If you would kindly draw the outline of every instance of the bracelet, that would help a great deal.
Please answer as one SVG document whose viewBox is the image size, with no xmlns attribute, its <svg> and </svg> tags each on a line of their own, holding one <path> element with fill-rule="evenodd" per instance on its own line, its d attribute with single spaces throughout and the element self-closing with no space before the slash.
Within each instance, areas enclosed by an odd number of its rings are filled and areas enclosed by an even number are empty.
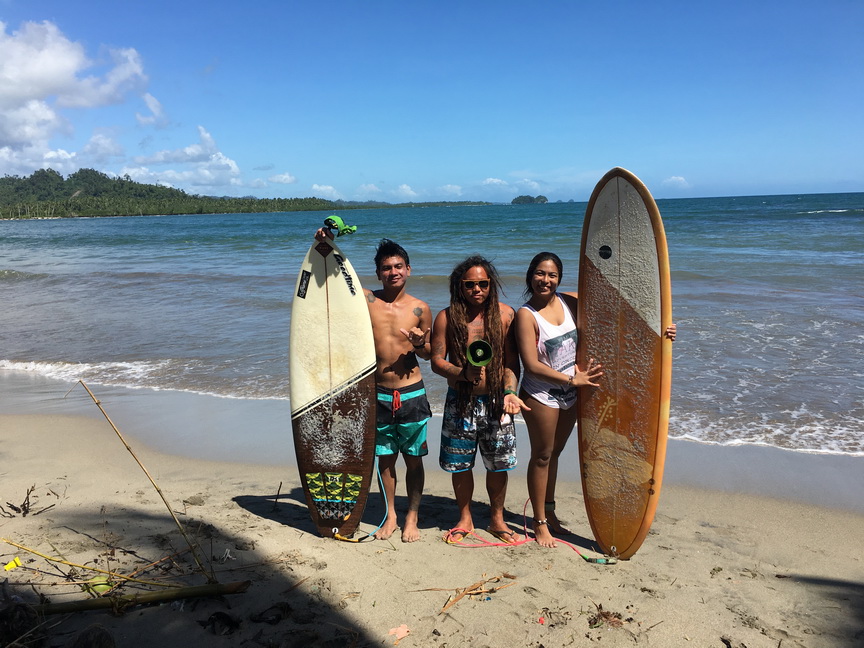
<svg viewBox="0 0 864 648">
<path fill-rule="evenodd" d="M 426 345 L 426 343 L 425 342 L 420 345 L 413 345 L 412 343 L 413 348 L 416 349 L 424 348 Z"/>
<path fill-rule="evenodd" d="M 534 521 L 536 526 L 548 525 L 548 520 L 546 519 L 535 519 Z"/>
<path fill-rule="evenodd" d="M 505 389 L 503 393 L 506 397 L 506 395 L 511 395 L 518 396 L 518 394 L 516 391 L 509 389 Z"/>
</svg>

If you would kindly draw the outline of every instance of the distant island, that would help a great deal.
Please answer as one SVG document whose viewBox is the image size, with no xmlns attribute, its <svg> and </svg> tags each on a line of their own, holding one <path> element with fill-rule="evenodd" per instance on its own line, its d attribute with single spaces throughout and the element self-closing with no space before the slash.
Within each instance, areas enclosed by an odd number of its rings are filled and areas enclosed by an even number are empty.
<svg viewBox="0 0 864 648">
<path fill-rule="evenodd" d="M 433 206 L 487 205 L 492 203 L 467 201 L 457 202 L 403 203 L 394 204 L 374 201 L 332 201 L 314 197 L 298 198 L 213 197 L 189 194 L 182 190 L 169 187 L 135 182 L 128 176 L 116 178 L 92 169 L 80 169 L 66 178 L 52 169 L 39 169 L 28 177 L 6 176 L 0 178 L 0 219 L 55 218 L 109 216 L 235 213 L 268 213 L 272 212 L 342 210 L 346 209 Z"/>
<path fill-rule="evenodd" d="M 549 202 L 546 196 L 540 195 L 534 197 L 527 195 L 523 195 L 515 198 L 511 201 L 511 204 L 545 204 Z"/>
</svg>

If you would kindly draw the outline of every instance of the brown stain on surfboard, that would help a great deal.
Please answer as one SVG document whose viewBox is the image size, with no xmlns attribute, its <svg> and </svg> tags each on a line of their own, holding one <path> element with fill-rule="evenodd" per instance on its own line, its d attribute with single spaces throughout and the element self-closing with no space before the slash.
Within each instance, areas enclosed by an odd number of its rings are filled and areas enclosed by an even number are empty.
<svg viewBox="0 0 864 648">
<path fill-rule="evenodd" d="M 374 469 L 375 405 L 375 353 L 368 308 L 359 280 L 350 263 L 334 243 L 322 242 L 312 245 L 301 266 L 292 306 L 289 365 L 292 426 L 298 467 L 310 516 L 321 536 L 351 538 L 359 525 L 366 503 Z"/>
</svg>

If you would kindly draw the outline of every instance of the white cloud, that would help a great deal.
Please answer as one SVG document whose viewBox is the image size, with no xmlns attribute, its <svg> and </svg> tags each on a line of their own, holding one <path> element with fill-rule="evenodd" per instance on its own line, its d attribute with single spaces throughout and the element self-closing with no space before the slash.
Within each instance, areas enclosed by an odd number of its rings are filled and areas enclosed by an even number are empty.
<svg viewBox="0 0 864 648">
<path fill-rule="evenodd" d="M 120 175 L 127 175 L 140 182 L 157 183 L 168 183 L 172 186 L 186 184 L 194 186 L 218 188 L 226 185 L 241 186 L 240 171 L 237 163 L 220 152 L 212 135 L 201 126 L 198 126 L 200 142 L 178 149 L 161 151 L 151 156 L 140 156 L 135 158 L 136 166 L 124 168 Z M 147 165 L 167 164 L 191 167 L 183 170 L 152 171 Z"/>
<path fill-rule="evenodd" d="M 198 129 L 200 142 L 178 149 L 160 151 L 151 155 L 135 157 L 134 161 L 139 164 L 200 163 L 207 161 L 218 152 L 215 142 L 209 132 L 199 125 Z"/>
<path fill-rule="evenodd" d="M 409 185 L 405 184 L 401 184 L 399 187 L 391 192 L 395 196 L 404 200 L 410 200 L 415 198 L 419 195 Z"/>
<path fill-rule="evenodd" d="M 69 123 L 53 110 L 46 102 L 34 99 L 30 99 L 22 103 L 6 107 L 0 108 L 0 147 L 7 147 L 11 149 L 22 149 L 28 146 L 47 148 L 49 139 L 54 135 L 63 132 L 69 132 Z"/>
<path fill-rule="evenodd" d="M 663 181 L 663 185 L 668 187 L 682 189 L 686 189 L 690 187 L 689 183 L 687 181 L 684 177 L 678 176 L 672 176 Z"/>
<path fill-rule="evenodd" d="M 110 134 L 102 132 L 96 132 L 90 139 L 81 152 L 82 159 L 86 160 L 85 164 L 90 163 L 105 163 L 113 158 L 122 156 L 124 152 L 122 147 Z"/>
<path fill-rule="evenodd" d="M 333 200 L 341 199 L 341 196 L 334 187 L 327 185 L 323 185 L 313 184 L 311 188 L 315 197 Z"/>
<path fill-rule="evenodd" d="M 269 182 L 280 184 L 292 184 L 297 182 L 297 179 L 291 174 L 286 172 L 286 173 L 279 174 L 271 176 L 268 179 Z"/>
<path fill-rule="evenodd" d="M 103 77 L 89 76 L 83 79 L 76 79 L 74 84 L 58 96 L 58 105 L 66 107 L 87 108 L 122 103 L 129 92 L 141 92 L 146 86 L 148 80 L 143 70 L 143 64 L 137 51 L 132 48 L 110 50 L 110 56 L 114 64 Z"/>
<path fill-rule="evenodd" d="M 59 107 L 93 107 L 122 102 L 128 92 L 143 89 L 147 81 L 138 52 L 131 48 L 108 50 L 112 63 L 103 75 L 81 76 L 98 65 L 88 59 L 81 44 L 70 41 L 53 23 L 45 21 L 41 23 L 25 22 L 18 31 L 7 34 L 5 23 L 0 22 L 0 49 L 3 53 L 0 64 L 0 106 L 4 109 L 25 105 L 30 101 L 47 102 L 55 98 Z"/>
<path fill-rule="evenodd" d="M 505 186 L 509 185 L 507 182 L 501 179 L 495 178 L 490 177 L 482 181 L 481 185 Z"/>
<path fill-rule="evenodd" d="M 76 152 L 71 152 L 61 149 L 49 151 L 44 154 L 42 168 L 50 168 L 62 174 L 67 174 L 73 172 L 79 168 L 77 156 Z"/>
<path fill-rule="evenodd" d="M 521 188 L 533 190 L 537 190 L 540 188 L 540 184 L 535 181 L 525 178 L 519 181 L 515 184 Z"/>
<path fill-rule="evenodd" d="M 443 194 L 447 196 L 453 196 L 458 197 L 462 195 L 462 187 L 458 185 L 450 184 L 442 186 L 438 190 Z"/>
<path fill-rule="evenodd" d="M 381 193 L 381 189 L 374 184 L 364 184 L 359 186 L 357 192 L 360 196 L 368 197 L 373 195 L 377 195 Z"/>
<path fill-rule="evenodd" d="M 168 120 L 165 114 L 161 103 L 149 93 L 145 93 L 142 97 L 151 115 L 143 115 L 137 111 L 135 114 L 136 119 L 140 125 L 145 126 L 152 125 L 158 127 L 163 127 L 168 124 Z"/>
<path fill-rule="evenodd" d="M 50 142 L 54 137 L 74 135 L 73 129 L 64 112 L 70 108 L 93 109 L 125 101 L 129 93 L 143 93 L 147 80 L 138 51 L 130 48 L 107 50 L 108 61 L 93 61 L 88 58 L 81 44 L 71 41 L 51 22 L 23 22 L 19 30 L 8 33 L 6 23 L 0 22 L 0 141 L 0 159 L 6 172 L 27 174 L 40 167 L 49 166 L 62 173 L 75 171 L 84 159 L 97 159 L 108 154 L 118 154 L 118 149 L 97 133 L 79 153 L 53 147 Z M 155 116 L 154 103 L 145 98 Z"/>
<path fill-rule="evenodd" d="M 80 44 L 71 42 L 50 22 L 37 23 L 25 22 L 19 31 L 6 34 L 6 23 L 0 22 L 0 50 L 4 53 L 0 61 L 0 104 L 4 109 L 16 105 L 23 105 L 34 99 L 43 100 L 51 96 L 70 94 L 78 82 L 77 74 L 90 65 Z"/>
</svg>

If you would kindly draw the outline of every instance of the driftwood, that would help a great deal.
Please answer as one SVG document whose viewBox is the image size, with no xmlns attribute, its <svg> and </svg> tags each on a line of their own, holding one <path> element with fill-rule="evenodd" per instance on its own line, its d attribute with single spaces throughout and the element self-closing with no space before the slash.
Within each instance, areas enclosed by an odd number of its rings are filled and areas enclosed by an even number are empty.
<svg viewBox="0 0 864 648">
<path fill-rule="evenodd" d="M 417 592 L 426 591 L 454 591 L 449 598 L 447 602 L 438 614 L 442 614 L 463 598 L 467 596 L 473 596 L 485 594 L 492 594 L 514 584 L 513 582 L 496 587 L 484 587 L 489 583 L 497 583 L 505 579 L 515 580 L 517 578 L 509 573 L 504 573 L 499 577 L 487 578 L 464 588 L 456 588 L 455 591 L 446 588 L 427 588 L 413 591 Z"/>
<path fill-rule="evenodd" d="M 147 469 L 132 449 L 102 406 L 101 402 L 98 400 L 82 379 L 78 381 L 87 392 L 121 441 L 143 471 L 161 498 L 178 528 L 181 534 L 186 541 L 191 551 L 192 556 L 199 568 L 202 574 L 206 576 L 211 584 L 217 582 L 212 572 L 205 569 L 195 549 L 195 546 L 187 535 L 185 529 L 175 514 L 169 502 L 156 482 Z"/>
<path fill-rule="evenodd" d="M 108 608 L 115 608 L 121 610 L 137 605 L 178 600 L 188 598 L 233 594 L 245 592 L 251 584 L 251 580 L 224 584 L 212 584 L 177 588 L 165 591 L 147 592 L 118 596 L 114 596 L 52 604 L 45 604 L 35 607 L 36 611 L 43 615 L 60 614 Z"/>
</svg>

